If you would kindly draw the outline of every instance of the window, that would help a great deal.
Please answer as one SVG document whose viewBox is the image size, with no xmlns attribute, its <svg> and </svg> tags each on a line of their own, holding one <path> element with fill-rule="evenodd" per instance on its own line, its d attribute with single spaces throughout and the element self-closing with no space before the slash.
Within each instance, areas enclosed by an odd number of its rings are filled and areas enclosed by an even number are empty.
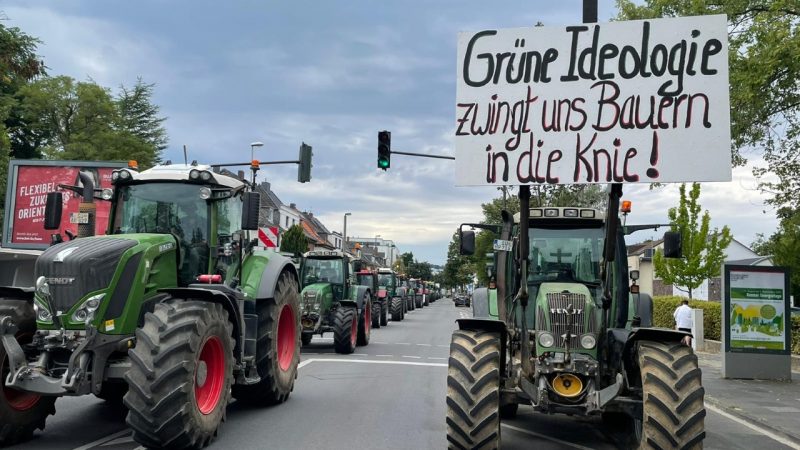
<svg viewBox="0 0 800 450">
<path fill-rule="evenodd" d="M 284 226 L 287 228 L 289 228 L 289 218 L 287 215 L 285 222 L 286 225 Z"/>
</svg>

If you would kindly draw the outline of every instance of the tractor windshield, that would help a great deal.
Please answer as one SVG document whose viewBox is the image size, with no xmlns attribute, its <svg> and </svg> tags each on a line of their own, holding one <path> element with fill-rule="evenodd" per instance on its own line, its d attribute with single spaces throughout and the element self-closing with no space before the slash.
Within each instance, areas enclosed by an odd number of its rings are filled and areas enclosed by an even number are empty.
<svg viewBox="0 0 800 450">
<path fill-rule="evenodd" d="M 549 281 L 558 281 L 588 283 L 600 283 L 600 261 L 602 254 L 604 237 L 602 228 L 561 228 L 556 229 L 544 228 L 530 228 L 529 266 L 528 283 L 535 283 Z"/>
<path fill-rule="evenodd" d="M 363 286 L 367 286 L 371 288 L 373 288 L 372 284 L 373 282 L 373 276 L 370 274 L 358 274 L 357 279 L 357 284 Z"/>
<path fill-rule="evenodd" d="M 341 259 L 306 259 L 303 264 L 302 277 L 302 282 L 304 287 L 308 285 L 320 282 L 325 282 L 335 284 L 342 284 L 344 279 L 343 272 L 343 265 Z"/>
<path fill-rule="evenodd" d="M 378 281 L 379 286 L 390 287 L 394 286 L 393 285 L 392 280 L 392 275 L 390 274 L 380 274 L 379 277 L 379 283 Z"/>
</svg>

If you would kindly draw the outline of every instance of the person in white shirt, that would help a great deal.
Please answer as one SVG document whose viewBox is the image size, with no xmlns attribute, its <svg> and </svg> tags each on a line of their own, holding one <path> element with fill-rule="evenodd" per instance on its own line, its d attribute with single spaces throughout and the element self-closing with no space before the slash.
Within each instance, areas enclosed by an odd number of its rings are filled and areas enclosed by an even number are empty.
<svg viewBox="0 0 800 450">
<path fill-rule="evenodd" d="M 691 309 L 688 305 L 688 300 L 684 299 L 679 307 L 677 307 L 673 314 L 676 324 L 676 328 L 681 331 L 691 333 L 692 322 L 691 315 Z M 684 344 L 691 345 L 691 338 L 687 337 L 684 341 Z"/>
</svg>

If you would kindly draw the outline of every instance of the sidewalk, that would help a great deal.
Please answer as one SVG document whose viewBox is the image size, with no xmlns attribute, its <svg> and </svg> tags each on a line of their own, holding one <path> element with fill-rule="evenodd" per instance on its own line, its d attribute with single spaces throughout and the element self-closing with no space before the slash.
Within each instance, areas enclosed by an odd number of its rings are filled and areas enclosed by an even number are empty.
<svg viewBox="0 0 800 450">
<path fill-rule="evenodd" d="M 784 382 L 756 380 L 722 379 L 721 374 L 721 356 L 717 353 L 696 352 L 703 375 L 703 384 L 705 388 L 705 399 L 706 403 L 717 407 L 730 414 L 772 431 L 800 445 L 800 373 L 793 371 L 793 382 Z"/>
</svg>

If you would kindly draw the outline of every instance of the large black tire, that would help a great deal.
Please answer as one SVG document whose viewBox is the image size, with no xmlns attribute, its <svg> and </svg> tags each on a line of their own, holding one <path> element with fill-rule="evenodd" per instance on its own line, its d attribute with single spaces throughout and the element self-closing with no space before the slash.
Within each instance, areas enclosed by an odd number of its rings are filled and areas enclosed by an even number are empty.
<svg viewBox="0 0 800 450">
<path fill-rule="evenodd" d="M 225 310 L 220 304 L 202 301 L 171 299 L 156 305 L 154 311 L 145 315 L 144 325 L 136 331 L 137 344 L 129 352 L 131 367 L 125 377 L 130 388 L 123 400 L 128 409 L 127 423 L 133 429 L 133 439 L 147 448 L 203 448 L 212 440 L 224 420 L 231 393 L 234 342 L 232 336 L 232 325 Z"/>
<path fill-rule="evenodd" d="M 0 376 L 3 387 L 0 391 L 0 446 L 7 446 L 30 439 L 36 429 L 44 430 L 47 416 L 55 413 L 55 397 L 42 397 L 5 387 L 5 381 L 9 371 L 5 348 L 0 344 Z M 21 343 L 29 343 L 36 328 L 35 315 L 32 305 L 23 300 L 0 299 L 0 317 L 10 316 L 18 327 L 17 340 Z"/>
<path fill-rule="evenodd" d="M 357 308 L 349 307 L 339 307 L 334 313 L 334 348 L 337 353 L 344 354 L 350 354 L 354 352 L 356 347 L 359 322 Z"/>
<path fill-rule="evenodd" d="M 380 315 L 380 325 L 383 326 L 387 326 L 388 324 L 388 315 L 389 303 L 390 299 L 387 297 L 381 302 Z"/>
<path fill-rule="evenodd" d="M 357 341 L 357 346 L 365 346 L 369 344 L 371 332 L 371 324 L 373 319 L 372 317 L 373 309 L 372 302 L 369 296 L 365 296 L 364 301 L 365 303 L 359 318 L 359 323 Z"/>
<path fill-rule="evenodd" d="M 258 315 L 258 335 L 256 355 L 256 362 L 260 381 L 252 385 L 234 385 L 233 390 L 233 398 L 251 405 L 272 405 L 284 402 L 292 392 L 297 373 L 300 351 L 299 292 L 298 286 L 294 276 L 284 271 L 279 278 L 273 299 L 257 300 L 256 308 Z"/>
<path fill-rule="evenodd" d="M 423 295 L 423 306 L 429 306 L 430 302 L 429 296 L 427 295 Z"/>
<path fill-rule="evenodd" d="M 704 390 L 697 358 L 690 347 L 675 342 L 665 343 L 650 341 L 639 341 L 637 358 L 641 374 L 643 401 L 643 418 L 634 418 L 633 431 L 639 449 L 702 449 L 705 436 L 704 419 L 706 412 L 704 405 Z"/>
<path fill-rule="evenodd" d="M 403 321 L 403 311 L 404 310 L 403 299 L 399 297 L 395 297 L 391 299 L 391 315 L 392 321 Z"/>
<path fill-rule="evenodd" d="M 423 296 L 419 295 L 415 296 L 415 308 L 423 308 Z"/>
<path fill-rule="evenodd" d="M 500 337 L 498 333 L 466 330 L 455 330 L 452 335 L 448 368 L 447 389 L 447 440 L 451 449 L 483 449 L 492 450 L 500 448 Z"/>
<path fill-rule="evenodd" d="M 371 312 L 371 328 L 380 328 L 381 324 L 380 322 L 381 308 L 381 304 L 380 300 L 377 300 L 372 303 Z"/>
<path fill-rule="evenodd" d="M 301 334 L 301 342 L 303 346 L 306 346 L 310 344 L 312 340 L 313 336 L 313 334 L 309 333 L 305 333 Z"/>
</svg>

